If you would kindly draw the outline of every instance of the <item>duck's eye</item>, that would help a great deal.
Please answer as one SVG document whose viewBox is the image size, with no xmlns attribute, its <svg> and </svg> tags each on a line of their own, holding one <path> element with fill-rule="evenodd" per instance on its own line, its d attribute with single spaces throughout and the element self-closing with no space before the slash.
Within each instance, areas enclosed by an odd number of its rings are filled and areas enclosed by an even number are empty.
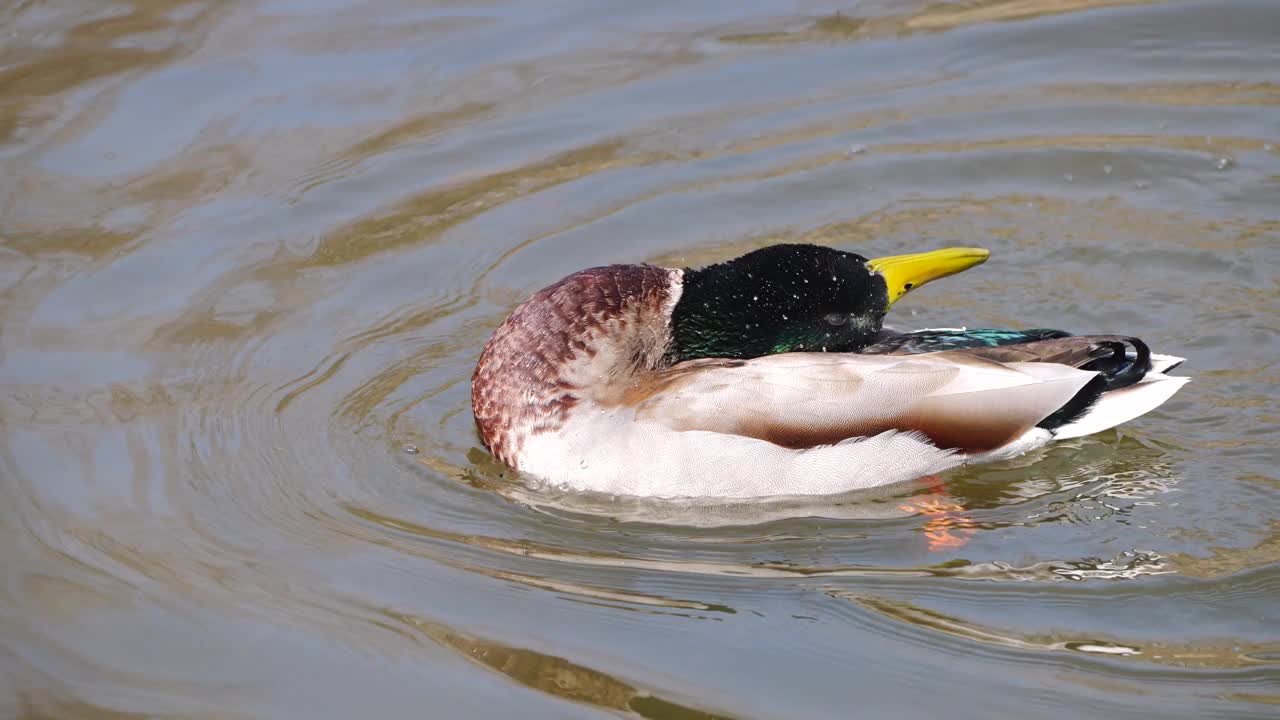
<svg viewBox="0 0 1280 720">
<path fill-rule="evenodd" d="M 841 326 L 847 323 L 849 319 L 847 315 L 836 313 L 828 313 L 824 318 L 827 323 L 833 326 Z"/>
</svg>

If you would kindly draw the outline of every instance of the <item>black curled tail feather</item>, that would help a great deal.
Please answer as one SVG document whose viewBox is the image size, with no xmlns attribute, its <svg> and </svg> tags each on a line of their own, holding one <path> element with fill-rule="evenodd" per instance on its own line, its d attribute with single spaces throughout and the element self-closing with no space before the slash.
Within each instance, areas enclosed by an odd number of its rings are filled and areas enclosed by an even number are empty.
<svg viewBox="0 0 1280 720">
<path fill-rule="evenodd" d="M 1038 423 L 1037 427 L 1052 430 L 1075 421 L 1086 414 L 1104 393 L 1133 385 L 1141 381 L 1151 369 L 1149 347 L 1141 340 L 1135 337 L 1119 336 L 1103 336 L 1096 339 L 1088 354 L 1095 359 L 1081 365 L 1080 369 L 1099 372 L 1070 401 Z M 1132 354 L 1128 351 L 1130 346 L 1134 349 Z"/>
<path fill-rule="evenodd" d="M 1083 365 L 1080 369 L 1097 371 L 1106 381 L 1103 391 L 1115 390 L 1135 384 L 1143 379 L 1151 367 L 1149 347 L 1141 340 L 1135 337 L 1109 337 L 1104 339 L 1100 338 L 1096 345 L 1112 350 L 1111 355 L 1093 360 Z M 1133 347 L 1134 351 L 1131 356 L 1126 345 Z"/>
</svg>

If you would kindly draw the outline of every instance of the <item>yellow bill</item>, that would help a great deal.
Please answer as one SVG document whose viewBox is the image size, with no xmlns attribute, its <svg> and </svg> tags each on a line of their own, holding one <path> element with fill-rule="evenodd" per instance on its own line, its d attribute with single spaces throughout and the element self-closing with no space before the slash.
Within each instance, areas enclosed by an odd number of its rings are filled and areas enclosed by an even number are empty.
<svg viewBox="0 0 1280 720">
<path fill-rule="evenodd" d="M 921 253 L 898 255 L 872 259 L 867 262 L 868 269 L 884 276 L 888 290 L 888 302 L 890 306 L 909 291 L 933 280 L 955 274 L 986 261 L 991 253 L 987 249 L 958 247 Z"/>
</svg>

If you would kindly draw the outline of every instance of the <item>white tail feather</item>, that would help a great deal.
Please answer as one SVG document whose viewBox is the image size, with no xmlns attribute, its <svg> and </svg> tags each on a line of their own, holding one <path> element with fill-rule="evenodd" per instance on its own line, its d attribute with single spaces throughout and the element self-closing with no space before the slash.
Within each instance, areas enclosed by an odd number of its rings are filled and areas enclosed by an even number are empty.
<svg viewBox="0 0 1280 720">
<path fill-rule="evenodd" d="M 1082 418 L 1056 429 L 1055 439 L 1060 440 L 1080 437 L 1096 433 L 1129 421 L 1155 409 L 1173 396 L 1191 378 L 1185 377 L 1170 377 L 1157 372 L 1149 372 L 1142 381 L 1132 386 L 1104 393 Z M 1168 356 L 1158 356 L 1162 359 L 1181 360 Z M 1153 370 L 1157 356 L 1152 355 Z"/>
<path fill-rule="evenodd" d="M 1175 356 L 1152 353 L 1150 357 L 1151 367 L 1148 374 L 1164 374 L 1186 360 L 1183 358 Z"/>
</svg>

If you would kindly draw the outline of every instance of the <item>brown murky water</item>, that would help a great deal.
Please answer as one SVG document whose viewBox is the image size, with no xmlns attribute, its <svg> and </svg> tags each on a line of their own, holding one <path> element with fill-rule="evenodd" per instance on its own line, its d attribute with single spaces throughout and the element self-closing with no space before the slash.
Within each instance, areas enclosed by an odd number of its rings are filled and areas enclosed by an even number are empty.
<svg viewBox="0 0 1280 720">
<path fill-rule="evenodd" d="M 1269 0 L 1021 0 L 704 3 L 284 0 L 255 2 L 9 0 L 0 15 L 0 715 L 35 717 L 757 717 L 1276 717 L 1280 692 L 1280 115 L 1280 4 Z M 468 375 L 485 338 L 519 299 L 572 270 L 609 262 L 706 263 L 781 238 L 803 238 L 873 254 L 981 243 L 995 252 L 987 266 L 913 294 L 892 315 L 902 325 L 1040 326 L 1135 334 L 1188 359 L 1193 382 L 1161 410 L 1125 427 L 1009 463 L 814 506 L 673 507 L 523 488 L 479 449 L 468 406 Z"/>
</svg>

